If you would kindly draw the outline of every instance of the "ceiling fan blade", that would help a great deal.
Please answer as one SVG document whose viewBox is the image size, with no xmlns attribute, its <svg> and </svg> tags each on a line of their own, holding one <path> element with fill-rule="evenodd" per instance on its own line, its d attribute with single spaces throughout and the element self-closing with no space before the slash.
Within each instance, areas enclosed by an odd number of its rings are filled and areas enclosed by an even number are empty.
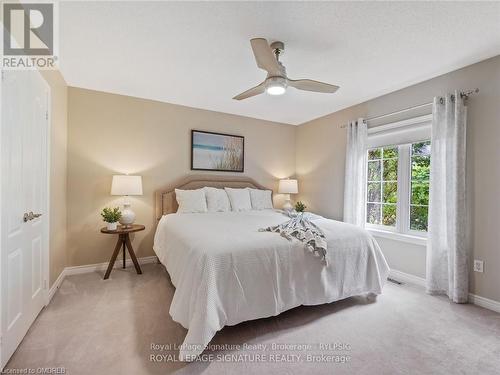
<svg viewBox="0 0 500 375">
<path fill-rule="evenodd" d="M 262 69 L 267 71 L 271 76 L 281 76 L 281 72 L 280 67 L 273 52 L 272 51 L 266 39 L 262 38 L 255 38 L 250 40 L 252 48 L 256 61 L 258 67 Z"/>
<path fill-rule="evenodd" d="M 333 85 L 313 80 L 306 79 L 296 80 L 292 80 L 288 79 L 288 85 L 296 88 L 300 90 L 325 93 L 335 93 L 340 87 Z"/>
<path fill-rule="evenodd" d="M 262 82 L 262 83 L 232 98 L 236 100 L 241 100 L 254 96 L 264 93 L 265 89 L 265 82 Z"/>
</svg>

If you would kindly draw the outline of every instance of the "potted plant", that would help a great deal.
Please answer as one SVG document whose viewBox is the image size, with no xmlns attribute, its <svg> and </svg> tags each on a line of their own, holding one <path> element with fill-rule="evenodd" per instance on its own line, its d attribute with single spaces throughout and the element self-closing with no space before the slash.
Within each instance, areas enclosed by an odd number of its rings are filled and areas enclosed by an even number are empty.
<svg viewBox="0 0 500 375">
<path fill-rule="evenodd" d="M 101 215 L 103 219 L 107 224 L 107 229 L 110 230 L 116 230 L 117 228 L 117 224 L 119 220 L 121 217 L 121 213 L 118 207 L 112 208 L 111 208 L 106 207 L 102 210 Z"/>
<path fill-rule="evenodd" d="M 296 202 L 295 206 L 295 210 L 298 212 L 304 212 L 307 207 L 303 202 L 299 201 L 297 202 Z"/>
</svg>

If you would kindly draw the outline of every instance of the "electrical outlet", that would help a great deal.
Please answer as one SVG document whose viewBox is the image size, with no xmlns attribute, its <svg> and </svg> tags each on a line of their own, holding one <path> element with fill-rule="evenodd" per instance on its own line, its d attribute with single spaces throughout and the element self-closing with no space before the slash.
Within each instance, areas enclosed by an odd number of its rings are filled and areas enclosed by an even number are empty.
<svg viewBox="0 0 500 375">
<path fill-rule="evenodd" d="M 484 271 L 484 262 L 480 260 L 474 260 L 474 271 L 476 272 L 483 273 Z"/>
</svg>

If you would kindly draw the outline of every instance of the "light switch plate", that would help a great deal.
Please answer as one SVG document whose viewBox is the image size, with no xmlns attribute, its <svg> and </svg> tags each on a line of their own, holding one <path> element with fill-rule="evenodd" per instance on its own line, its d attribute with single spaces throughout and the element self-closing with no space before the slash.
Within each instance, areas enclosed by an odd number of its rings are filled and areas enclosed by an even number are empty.
<svg viewBox="0 0 500 375">
<path fill-rule="evenodd" d="M 474 260 L 474 271 L 476 272 L 483 273 L 484 271 L 484 262 L 480 260 Z"/>
</svg>

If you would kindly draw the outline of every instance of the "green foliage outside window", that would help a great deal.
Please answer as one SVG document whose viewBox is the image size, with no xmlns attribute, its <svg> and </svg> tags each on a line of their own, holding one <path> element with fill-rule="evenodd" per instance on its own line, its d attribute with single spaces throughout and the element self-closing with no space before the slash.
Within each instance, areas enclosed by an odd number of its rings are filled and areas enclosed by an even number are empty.
<svg viewBox="0 0 500 375">
<path fill-rule="evenodd" d="M 367 190 L 367 217 L 366 219 L 368 223 L 390 226 L 396 226 L 397 183 L 398 163 L 398 146 L 389 146 L 368 150 L 368 162 L 367 175 L 368 179 Z"/>
<path fill-rule="evenodd" d="M 428 215 L 429 193 L 430 163 L 430 156 L 431 146 L 429 141 L 425 142 L 420 142 L 412 144 L 411 155 L 411 189 L 410 212 L 410 229 L 420 231 L 428 231 Z"/>
<path fill-rule="evenodd" d="M 383 180 L 386 181 L 397 181 L 397 179 L 398 159 L 391 159 L 387 160 L 383 160 Z"/>
<path fill-rule="evenodd" d="M 395 203 L 390 205 L 383 205 L 382 220 L 383 225 L 394 226 L 396 225 L 396 211 L 397 207 Z"/>
</svg>

